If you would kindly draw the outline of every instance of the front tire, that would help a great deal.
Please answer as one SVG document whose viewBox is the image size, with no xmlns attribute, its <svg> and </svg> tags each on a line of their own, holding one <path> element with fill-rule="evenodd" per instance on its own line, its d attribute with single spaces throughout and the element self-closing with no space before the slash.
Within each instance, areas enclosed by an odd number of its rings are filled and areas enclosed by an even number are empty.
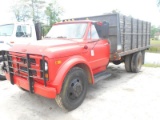
<svg viewBox="0 0 160 120">
<path fill-rule="evenodd" d="M 58 105 L 62 108 L 69 111 L 76 109 L 79 105 L 80 106 L 84 99 L 86 95 L 87 91 L 88 81 L 87 76 L 85 72 L 82 68 L 76 67 L 75 67 L 71 69 L 65 78 L 61 92 L 59 95 L 57 95 L 56 99 L 55 99 Z"/>
</svg>

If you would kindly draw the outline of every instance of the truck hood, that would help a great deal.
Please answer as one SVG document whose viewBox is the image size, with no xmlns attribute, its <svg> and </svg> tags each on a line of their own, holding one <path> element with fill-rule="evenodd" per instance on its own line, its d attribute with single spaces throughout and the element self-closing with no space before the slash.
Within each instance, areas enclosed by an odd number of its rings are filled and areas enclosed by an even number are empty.
<svg viewBox="0 0 160 120">
<path fill-rule="evenodd" d="M 12 43 L 11 45 L 9 41 L 13 39 L 11 36 L 0 36 L 0 51 L 3 50 L 7 50 L 12 47 Z"/>
<path fill-rule="evenodd" d="M 42 40 L 33 42 L 26 45 L 16 45 L 12 47 L 9 51 L 24 53 L 34 54 L 47 56 L 49 58 L 66 57 L 65 56 L 75 55 L 81 53 L 83 48 L 82 42 L 78 42 L 75 40 L 70 40 L 64 39 L 66 40 L 60 39 L 53 39 L 55 40 L 51 39 L 53 40 Z"/>
<path fill-rule="evenodd" d="M 11 36 L 0 36 L 0 41 L 4 41 L 5 42 L 11 39 L 12 38 L 13 40 L 13 37 Z"/>
</svg>

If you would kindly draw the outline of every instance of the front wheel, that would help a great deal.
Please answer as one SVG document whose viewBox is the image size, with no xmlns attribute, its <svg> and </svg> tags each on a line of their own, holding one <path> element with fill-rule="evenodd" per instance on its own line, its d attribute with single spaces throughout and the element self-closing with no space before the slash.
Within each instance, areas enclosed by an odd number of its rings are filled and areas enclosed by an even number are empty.
<svg viewBox="0 0 160 120">
<path fill-rule="evenodd" d="M 64 81 L 62 89 L 60 94 L 58 96 L 57 94 L 56 100 L 57 104 L 62 108 L 66 110 L 70 111 L 77 108 L 79 106 L 80 106 L 84 99 L 86 95 L 87 90 L 88 82 L 87 76 L 83 69 L 78 67 L 75 67 L 71 69 L 67 75 Z"/>
</svg>

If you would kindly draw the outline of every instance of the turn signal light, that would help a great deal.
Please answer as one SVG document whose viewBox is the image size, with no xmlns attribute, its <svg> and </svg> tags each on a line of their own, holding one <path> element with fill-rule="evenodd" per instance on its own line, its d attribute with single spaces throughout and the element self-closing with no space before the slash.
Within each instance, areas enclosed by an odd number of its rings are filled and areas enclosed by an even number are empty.
<svg viewBox="0 0 160 120">
<path fill-rule="evenodd" d="M 61 60 L 57 60 L 56 62 L 55 60 L 55 64 L 59 65 L 60 64 L 63 62 Z"/>
<path fill-rule="evenodd" d="M 45 78 L 48 79 L 48 73 L 45 73 Z"/>
</svg>

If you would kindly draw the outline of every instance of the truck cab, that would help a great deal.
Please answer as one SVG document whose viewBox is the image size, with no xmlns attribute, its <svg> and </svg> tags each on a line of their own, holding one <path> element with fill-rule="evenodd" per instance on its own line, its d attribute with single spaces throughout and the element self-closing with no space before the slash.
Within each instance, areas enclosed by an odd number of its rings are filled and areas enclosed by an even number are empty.
<svg viewBox="0 0 160 120">
<path fill-rule="evenodd" d="M 101 73 L 105 71 L 107 66 L 109 62 L 110 50 L 110 45 L 108 39 L 108 23 L 104 21 L 105 22 L 99 22 L 88 20 L 83 20 L 79 21 L 75 21 L 65 22 L 58 23 L 54 25 L 46 36 L 45 40 L 37 41 L 31 43 L 27 45 L 17 45 L 13 46 L 10 50 L 5 52 L 5 56 L 7 57 L 7 61 L 4 68 L 6 72 L 6 76 L 9 81 L 13 84 L 17 85 L 21 88 L 48 98 L 55 98 L 59 106 L 68 110 L 72 110 L 78 107 L 83 101 L 85 97 L 87 90 L 88 83 L 93 85 L 95 82 L 95 77 L 101 77 Z"/>
<path fill-rule="evenodd" d="M 37 41 L 36 31 L 35 28 L 35 24 L 34 26 L 33 22 L 14 22 L 12 23 L 5 23 L 0 25 L 0 80 L 4 80 L 6 79 L 2 70 L 1 71 L 2 64 L 3 66 L 2 61 L 3 61 L 2 58 L 2 52 L 3 50 L 7 50 L 14 46 L 14 45 L 19 44 L 27 44 L 34 41 Z"/>
<path fill-rule="evenodd" d="M 7 50 L 12 46 L 16 44 L 26 44 L 32 42 L 30 41 L 35 41 L 37 40 L 36 35 L 34 24 L 31 22 L 32 23 L 22 22 L 15 22 L 17 23 L 13 23 L 1 24 L 0 27 L 0 50 Z"/>
</svg>

